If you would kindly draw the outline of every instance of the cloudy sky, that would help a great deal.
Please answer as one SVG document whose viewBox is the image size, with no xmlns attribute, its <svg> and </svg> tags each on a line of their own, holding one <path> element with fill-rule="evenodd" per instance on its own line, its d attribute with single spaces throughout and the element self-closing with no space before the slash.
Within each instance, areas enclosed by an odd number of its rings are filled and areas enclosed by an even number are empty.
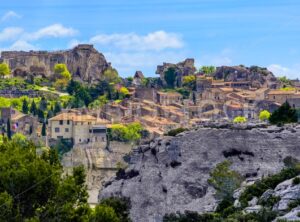
<svg viewBox="0 0 300 222">
<path fill-rule="evenodd" d="M 300 78 L 300 0 L 153 0 L 90 0 L 86 1 L 78 0 L 10 0 L 1 2 L 0 13 L 0 51 L 7 50 L 47 50 L 68 49 L 79 43 L 91 43 L 117 68 L 122 76 L 132 75 L 137 70 L 141 70 L 148 76 L 155 76 L 156 66 L 164 62 L 178 62 L 186 58 L 195 58 L 197 67 L 204 65 L 258 65 L 267 67 L 276 74 L 280 76 L 286 75 L 291 78 Z"/>
</svg>

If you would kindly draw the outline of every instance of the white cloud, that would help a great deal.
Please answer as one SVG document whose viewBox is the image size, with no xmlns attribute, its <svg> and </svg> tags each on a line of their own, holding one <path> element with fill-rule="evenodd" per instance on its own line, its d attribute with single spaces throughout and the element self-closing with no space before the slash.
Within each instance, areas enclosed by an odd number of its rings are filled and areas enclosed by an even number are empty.
<svg viewBox="0 0 300 222">
<path fill-rule="evenodd" d="M 107 60 L 112 63 L 113 66 L 117 68 L 121 76 L 128 76 L 133 75 L 136 70 L 142 70 L 148 76 L 158 76 L 155 73 L 157 65 L 161 64 L 164 62 L 177 63 L 184 60 L 186 56 L 185 52 L 178 52 L 176 53 L 168 51 L 160 52 L 125 52 L 117 53 L 112 51 L 104 53 Z"/>
<path fill-rule="evenodd" d="M 0 42 L 2 41 L 6 41 L 10 40 L 17 39 L 22 32 L 23 34 L 23 29 L 18 27 L 10 27 L 3 29 L 0 33 Z"/>
<path fill-rule="evenodd" d="M 2 22 L 6 21 L 13 18 L 21 18 L 21 16 L 15 12 L 13 11 L 9 11 L 3 15 L 1 19 Z"/>
<path fill-rule="evenodd" d="M 108 46 L 112 46 L 122 50 L 127 50 L 142 51 L 151 50 L 160 51 L 166 49 L 174 49 L 183 48 L 184 44 L 181 38 L 178 34 L 172 33 L 168 33 L 164 31 L 156 31 L 143 36 L 144 35 L 138 35 L 134 33 L 120 34 L 113 34 L 109 35 L 103 34 L 92 37 L 90 40 L 91 43 L 96 44 Z"/>
<path fill-rule="evenodd" d="M 39 49 L 37 47 L 23 40 L 18 40 L 9 47 L 9 50 L 20 51 L 24 50 L 23 51 L 35 50 Z"/>
<path fill-rule="evenodd" d="M 282 77 L 280 76 L 285 76 L 291 79 L 293 79 L 300 78 L 300 65 L 293 65 L 293 67 L 292 68 L 288 68 L 283 66 L 279 64 L 272 64 L 267 67 L 267 68 L 277 76 Z"/>
<path fill-rule="evenodd" d="M 233 53 L 233 52 L 230 48 L 226 48 L 224 49 L 218 53 L 212 54 L 208 54 L 202 55 L 196 63 L 197 67 L 201 67 L 203 65 L 223 66 L 226 65 L 232 65 L 233 62 L 231 58 Z"/>
<path fill-rule="evenodd" d="M 80 41 L 76 39 L 72 39 L 68 44 L 68 48 L 73 48 L 82 42 L 80 42 Z"/>
<path fill-rule="evenodd" d="M 24 37 L 25 40 L 37 40 L 42 38 L 51 37 L 55 38 L 62 37 L 70 37 L 75 35 L 79 32 L 78 31 L 72 28 L 64 27 L 63 25 L 59 24 L 55 24 L 42 28 L 35 32 L 34 33 L 26 34 Z"/>
</svg>

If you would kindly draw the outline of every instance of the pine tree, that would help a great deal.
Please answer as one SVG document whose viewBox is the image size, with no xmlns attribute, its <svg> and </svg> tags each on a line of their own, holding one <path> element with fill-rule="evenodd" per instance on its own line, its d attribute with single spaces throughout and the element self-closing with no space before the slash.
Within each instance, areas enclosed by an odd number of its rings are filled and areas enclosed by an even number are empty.
<svg viewBox="0 0 300 222">
<path fill-rule="evenodd" d="M 11 126 L 10 119 L 8 119 L 7 122 L 7 136 L 10 141 L 12 137 L 11 129 Z"/>
<path fill-rule="evenodd" d="M 46 136 L 47 135 L 46 128 L 46 123 L 44 122 L 42 126 L 41 136 L 42 134 L 42 136 Z"/>
<path fill-rule="evenodd" d="M 29 112 L 29 106 L 27 105 L 29 105 L 27 100 L 25 99 L 24 98 L 22 105 L 22 112 L 26 114 Z"/>
<path fill-rule="evenodd" d="M 282 123 L 282 124 L 286 123 L 290 123 L 297 122 L 298 118 L 297 115 L 296 110 L 292 108 L 288 102 L 286 102 L 283 104 L 276 110 L 272 113 L 269 119 L 270 123 L 274 124 L 278 124 Z"/>
<path fill-rule="evenodd" d="M 35 101 L 33 100 L 31 104 L 30 110 L 31 114 L 35 116 L 36 114 L 37 116 L 37 107 Z"/>
</svg>

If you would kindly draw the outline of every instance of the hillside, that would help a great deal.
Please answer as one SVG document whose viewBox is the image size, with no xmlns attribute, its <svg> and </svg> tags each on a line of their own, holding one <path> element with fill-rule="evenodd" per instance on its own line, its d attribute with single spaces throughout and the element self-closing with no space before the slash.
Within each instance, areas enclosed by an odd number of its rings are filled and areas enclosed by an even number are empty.
<svg viewBox="0 0 300 222">
<path fill-rule="evenodd" d="M 227 159 L 232 162 L 232 169 L 238 172 L 249 182 L 261 177 L 278 172 L 284 167 L 284 159 L 287 157 L 300 157 L 300 151 L 299 147 L 300 137 L 300 125 L 293 127 L 277 127 L 245 129 L 228 127 L 223 129 L 213 128 L 199 128 L 198 130 L 182 133 L 175 137 L 166 137 L 157 139 L 148 145 L 143 145 L 139 148 L 140 152 L 133 160 L 134 163 L 126 170 L 127 174 L 121 179 L 115 179 L 105 188 L 100 193 L 100 199 L 109 196 L 121 196 L 130 197 L 132 205 L 131 216 L 134 222 L 143 221 L 161 221 L 165 214 L 188 210 L 200 212 L 213 211 L 217 205 L 217 201 L 214 197 L 215 190 L 208 184 L 207 180 L 212 169 L 219 163 Z"/>
</svg>

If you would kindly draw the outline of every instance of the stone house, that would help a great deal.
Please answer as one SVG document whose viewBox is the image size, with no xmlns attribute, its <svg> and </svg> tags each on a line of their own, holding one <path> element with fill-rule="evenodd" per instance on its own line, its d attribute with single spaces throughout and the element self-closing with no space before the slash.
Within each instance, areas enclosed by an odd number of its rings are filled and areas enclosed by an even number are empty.
<svg viewBox="0 0 300 222">
<path fill-rule="evenodd" d="M 287 101 L 291 99 L 295 99 L 300 98 L 300 92 L 296 90 L 284 91 L 286 90 L 272 90 L 267 93 L 267 100 L 282 104 Z"/>
<path fill-rule="evenodd" d="M 176 92 L 159 92 L 161 91 L 157 92 L 156 97 L 156 102 L 162 105 L 170 105 L 175 103 L 179 103 L 182 99 L 182 95 Z"/>
<path fill-rule="evenodd" d="M 12 108 L 13 107 L 8 107 L 6 108 L 1 108 L 1 121 L 0 121 L 6 128 L 6 125 L 9 118 L 10 120 L 12 133 L 21 133 L 27 136 L 33 135 L 37 135 L 38 122 L 37 118 L 32 116 L 31 115 L 22 113 L 17 110 Z"/>
<path fill-rule="evenodd" d="M 106 140 L 107 127 L 108 121 L 86 114 L 83 114 L 71 112 L 72 113 L 61 113 L 54 117 L 48 120 L 49 124 L 50 132 L 50 139 L 68 139 L 73 141 L 74 145 L 78 144 L 95 142 L 100 143 L 106 143 L 107 139 Z"/>
</svg>

